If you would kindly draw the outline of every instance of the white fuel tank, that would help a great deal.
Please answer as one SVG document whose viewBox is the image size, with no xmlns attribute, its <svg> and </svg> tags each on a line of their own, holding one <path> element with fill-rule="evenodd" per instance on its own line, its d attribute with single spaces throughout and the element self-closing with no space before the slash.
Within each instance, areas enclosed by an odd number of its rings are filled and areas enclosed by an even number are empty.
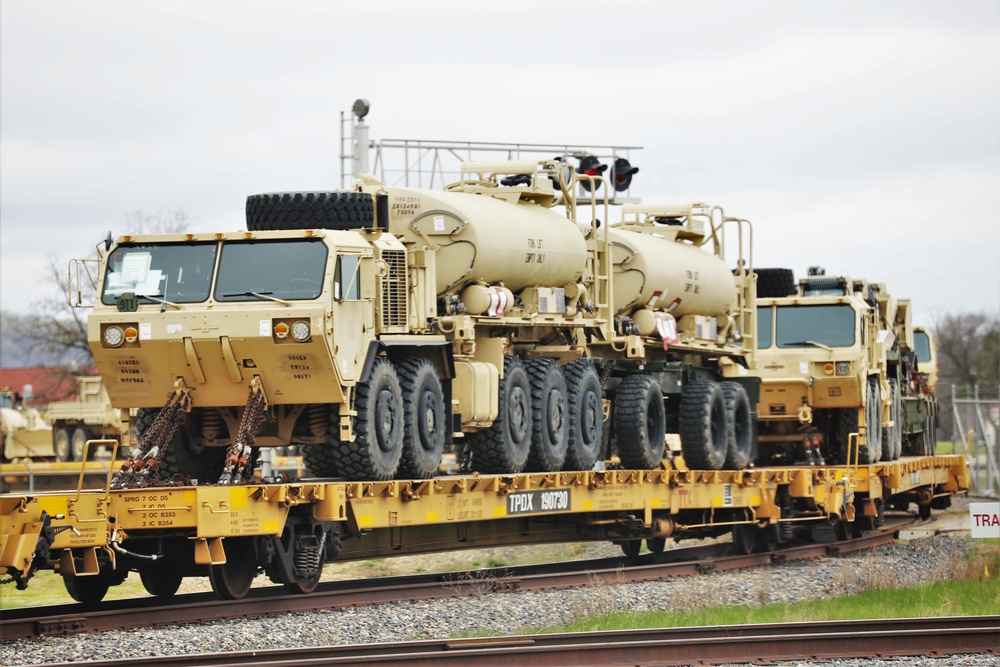
<svg viewBox="0 0 1000 667">
<path fill-rule="evenodd" d="M 516 292 L 528 286 L 562 286 L 576 282 L 584 272 L 587 256 L 586 242 L 575 224 L 562 215 L 542 206 L 529 203 L 514 204 L 485 195 L 385 187 L 389 197 L 389 231 L 407 241 L 435 248 L 437 273 L 436 288 L 439 295 L 472 280 L 490 283 L 502 281 L 509 290 Z"/>
<path fill-rule="evenodd" d="M 612 227 L 608 228 L 613 268 L 613 302 L 617 313 L 624 313 L 638 305 L 667 310 L 677 318 L 690 314 L 714 316 L 727 313 L 736 303 L 737 291 L 734 275 L 722 259 L 704 248 L 675 239 L 675 233 L 668 227 L 652 226 L 647 230 L 628 230 Z"/>
</svg>

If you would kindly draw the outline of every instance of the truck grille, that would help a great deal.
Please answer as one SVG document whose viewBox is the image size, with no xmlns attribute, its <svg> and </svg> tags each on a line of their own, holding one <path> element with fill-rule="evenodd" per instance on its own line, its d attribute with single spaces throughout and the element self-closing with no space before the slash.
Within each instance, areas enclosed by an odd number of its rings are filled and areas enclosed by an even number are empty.
<svg viewBox="0 0 1000 667">
<path fill-rule="evenodd" d="M 388 269 L 383 277 L 381 287 L 382 323 L 383 329 L 391 327 L 405 327 L 406 323 L 407 306 L 406 302 L 407 292 L 407 281 L 404 251 L 386 250 L 382 252 L 382 258 Z"/>
</svg>

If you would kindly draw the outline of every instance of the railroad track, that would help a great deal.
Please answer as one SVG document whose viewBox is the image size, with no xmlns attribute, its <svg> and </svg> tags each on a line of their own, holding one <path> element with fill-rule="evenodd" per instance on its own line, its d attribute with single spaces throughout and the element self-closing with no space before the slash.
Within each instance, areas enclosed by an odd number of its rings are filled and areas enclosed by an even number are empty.
<svg viewBox="0 0 1000 667">
<path fill-rule="evenodd" d="M 243 600 L 223 601 L 208 593 L 177 596 L 166 602 L 158 598 L 141 598 L 102 603 L 91 607 L 79 604 L 6 610 L 0 625 L 0 636 L 8 640 L 201 622 L 403 601 L 426 600 L 475 595 L 501 591 L 525 591 L 589 586 L 599 582 L 626 583 L 741 569 L 783 562 L 816 558 L 872 548 L 893 542 L 895 531 L 909 522 L 893 522 L 887 529 L 847 541 L 789 547 L 777 551 L 744 555 L 726 555 L 732 549 L 729 543 L 667 550 L 660 554 L 645 554 L 633 559 L 611 558 L 540 565 L 488 569 L 446 574 L 430 574 L 361 580 L 326 582 L 314 593 L 307 595 L 287 595 L 281 586 L 254 589 Z"/>
<path fill-rule="evenodd" d="M 733 662 L 931 655 L 940 656 L 981 653 L 999 655 L 1000 616 L 983 616 L 800 623 L 655 629 L 517 636 L 284 649 L 143 658 L 143 663 L 150 667 L 237 665 L 256 667 L 290 667 L 302 665 L 371 664 L 402 666 L 431 665 L 461 665 L 465 667 L 507 667 L 513 664 L 560 667 L 597 664 L 609 666 L 647 664 L 669 666 L 699 664 L 708 665 Z M 87 662 L 92 667 L 135 665 L 134 659 Z"/>
</svg>

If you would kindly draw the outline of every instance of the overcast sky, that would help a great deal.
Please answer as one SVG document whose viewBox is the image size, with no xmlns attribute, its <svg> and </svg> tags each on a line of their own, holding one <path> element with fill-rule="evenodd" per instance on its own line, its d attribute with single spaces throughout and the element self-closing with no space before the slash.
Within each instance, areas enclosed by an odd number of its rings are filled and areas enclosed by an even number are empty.
<svg viewBox="0 0 1000 667">
<path fill-rule="evenodd" d="M 793 268 L 799 276 L 811 265 L 887 283 L 894 296 L 913 298 L 917 317 L 925 322 L 945 312 L 1000 309 L 1000 2 L 996 0 L 889 1 L 738 0 L 411 2 L 260 1 L 0 0 L 0 310 L 27 314 L 52 288 L 45 278 L 48 262 L 90 255 L 108 230 L 122 235 L 129 211 L 153 214 L 180 209 L 193 218 L 192 232 L 242 229 L 245 196 L 256 192 L 337 188 L 339 181 L 339 117 L 359 96 L 370 100 L 371 139 L 393 138 L 643 146 L 633 161 L 641 168 L 632 191 L 646 202 L 704 200 L 754 222 L 755 265 Z"/>
</svg>

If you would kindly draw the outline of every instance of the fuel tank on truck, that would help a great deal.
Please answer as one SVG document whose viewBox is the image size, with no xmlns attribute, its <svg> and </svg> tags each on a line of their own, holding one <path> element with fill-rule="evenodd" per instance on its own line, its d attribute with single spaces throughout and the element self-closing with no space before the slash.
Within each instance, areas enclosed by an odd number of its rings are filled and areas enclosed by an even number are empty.
<svg viewBox="0 0 1000 667">
<path fill-rule="evenodd" d="M 734 275 L 721 258 L 705 248 L 686 241 L 685 237 L 693 235 L 685 227 L 670 225 L 651 224 L 627 228 L 612 226 L 608 228 L 613 269 L 613 300 L 617 313 L 623 313 L 640 304 L 659 309 L 668 309 L 676 319 L 688 314 L 713 316 L 727 313 L 735 305 L 737 292 Z"/>
<path fill-rule="evenodd" d="M 586 242 L 580 230 L 568 218 L 541 205 L 530 203 L 513 203 L 489 196 L 456 192 L 442 192 L 391 187 L 379 188 L 388 194 L 389 212 L 389 231 L 407 241 L 436 249 L 436 290 L 439 295 L 473 280 L 491 283 L 502 281 L 514 293 L 528 286 L 561 286 L 576 282 L 584 272 L 587 256 Z"/>
</svg>

